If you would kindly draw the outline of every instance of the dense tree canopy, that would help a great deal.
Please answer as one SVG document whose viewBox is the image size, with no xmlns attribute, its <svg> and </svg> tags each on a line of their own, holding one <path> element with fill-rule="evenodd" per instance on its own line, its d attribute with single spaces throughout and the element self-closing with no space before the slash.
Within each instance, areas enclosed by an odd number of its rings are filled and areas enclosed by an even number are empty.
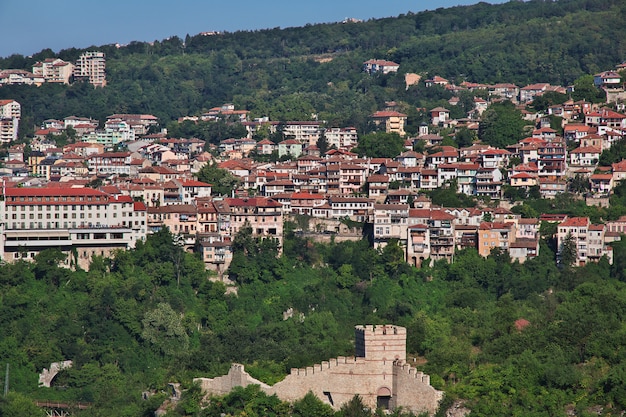
<svg viewBox="0 0 626 417">
<path fill-rule="evenodd" d="M 186 390 L 174 416 L 209 416 L 238 412 L 243 397 L 247 413 L 261 406 L 280 415 L 331 415 L 328 409 L 310 396 L 291 406 L 250 387 L 235 391 L 203 410 L 199 393 L 190 383 L 192 377 L 225 374 L 231 362 L 243 363 L 253 376 L 272 383 L 282 378 L 291 367 L 304 367 L 336 356 L 352 354 L 352 327 L 364 323 L 394 323 L 408 328 L 408 355 L 421 356 L 422 369 L 431 375 L 431 382 L 451 399 L 460 398 L 478 415 L 560 415 L 575 400 L 581 408 L 597 405 L 622 409 L 624 355 L 620 348 L 625 334 L 626 290 L 623 261 L 626 257 L 626 243 L 614 242 L 615 266 L 604 260 L 581 268 L 557 267 L 553 250 L 542 242 L 539 257 L 523 264 L 513 263 L 505 252 L 496 251 L 484 259 L 472 248 L 456 253 L 454 264 L 438 263 L 417 270 L 402 262 L 402 248 L 393 242 L 379 252 L 364 241 L 317 244 L 293 234 L 294 225 L 288 225 L 282 256 L 274 242 L 254 239 L 245 227 L 235 240 L 232 273 L 239 283 L 237 295 L 225 295 L 223 284 L 210 281 L 201 261 L 192 254 L 184 253 L 177 278 L 175 237 L 165 228 L 131 251 L 118 252 L 113 259 L 94 258 L 90 271 L 68 271 L 61 282 L 47 276 L 58 274 L 52 252 L 32 263 L 21 262 L 5 265 L 0 271 L 0 360 L 11 365 L 11 396 L 0 401 L 0 410 L 7 415 L 35 398 L 88 402 L 94 405 L 79 415 L 143 415 L 153 411 L 165 397 L 161 392 L 166 382 L 178 379 Z M 53 384 L 65 389 L 37 389 L 37 373 L 52 362 L 72 358 L 74 367 L 60 373 Z M 149 401 L 141 400 L 140 392 L 153 389 L 159 394 Z M 516 328 L 519 318 L 529 324 Z"/>
<path fill-rule="evenodd" d="M 525 137 L 528 132 L 526 128 L 530 123 L 522 119 L 520 111 L 516 109 L 513 103 L 507 101 L 505 102 L 492 104 L 483 114 L 479 127 L 479 137 L 483 142 L 498 148 L 503 148 L 516 143 Z"/>
</svg>

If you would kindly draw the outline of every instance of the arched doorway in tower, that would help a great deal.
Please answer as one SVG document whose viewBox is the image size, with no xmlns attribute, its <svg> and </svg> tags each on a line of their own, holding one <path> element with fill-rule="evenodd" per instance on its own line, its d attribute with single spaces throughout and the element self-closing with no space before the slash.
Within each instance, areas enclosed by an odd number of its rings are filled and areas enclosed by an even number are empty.
<svg viewBox="0 0 626 417">
<path fill-rule="evenodd" d="M 390 402 L 392 394 L 390 389 L 387 387 L 380 387 L 377 391 L 377 408 L 379 408 L 387 410 L 390 408 Z"/>
</svg>

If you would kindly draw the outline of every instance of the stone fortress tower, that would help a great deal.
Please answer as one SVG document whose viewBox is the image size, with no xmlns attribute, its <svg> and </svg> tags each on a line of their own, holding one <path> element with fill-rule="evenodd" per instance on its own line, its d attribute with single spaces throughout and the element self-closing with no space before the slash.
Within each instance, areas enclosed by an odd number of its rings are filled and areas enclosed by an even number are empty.
<svg viewBox="0 0 626 417">
<path fill-rule="evenodd" d="M 301 369 L 294 368 L 282 381 L 270 386 L 255 379 L 245 372 L 243 365 L 234 364 L 227 375 L 211 379 L 197 378 L 193 382 L 199 382 L 204 392 L 213 395 L 226 395 L 234 386 L 246 386 L 250 384 L 258 384 L 269 395 L 276 394 L 281 400 L 294 401 L 303 397 L 310 391 L 324 402 L 337 409 L 357 395 L 361 397 L 365 405 L 371 408 L 392 409 L 402 407 L 415 413 L 427 412 L 432 415 L 436 412 L 443 393 L 430 386 L 430 377 L 405 363 L 406 359 L 406 328 L 393 325 L 367 325 L 355 327 L 355 356 L 334 358 L 316 365 Z"/>
</svg>

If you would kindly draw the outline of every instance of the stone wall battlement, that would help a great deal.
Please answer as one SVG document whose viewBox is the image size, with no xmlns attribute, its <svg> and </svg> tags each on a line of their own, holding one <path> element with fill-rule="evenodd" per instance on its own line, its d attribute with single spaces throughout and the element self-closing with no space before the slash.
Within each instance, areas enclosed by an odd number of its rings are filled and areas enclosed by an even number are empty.
<svg viewBox="0 0 626 417">
<path fill-rule="evenodd" d="M 424 373 L 420 371 L 408 364 L 397 360 L 394 364 L 394 371 L 403 372 L 413 377 L 424 384 L 430 386 L 430 375 Z"/>
<path fill-rule="evenodd" d="M 395 335 L 406 335 L 406 328 L 398 326 L 392 325 L 386 324 L 388 325 L 357 325 L 355 328 L 355 332 L 358 334 L 372 336 Z"/>
<path fill-rule="evenodd" d="M 329 369 L 344 365 L 362 365 L 366 364 L 366 360 L 361 357 L 341 357 L 333 358 L 328 361 L 323 361 L 310 367 L 302 368 L 291 368 L 290 375 L 305 376 L 323 372 Z"/>
</svg>

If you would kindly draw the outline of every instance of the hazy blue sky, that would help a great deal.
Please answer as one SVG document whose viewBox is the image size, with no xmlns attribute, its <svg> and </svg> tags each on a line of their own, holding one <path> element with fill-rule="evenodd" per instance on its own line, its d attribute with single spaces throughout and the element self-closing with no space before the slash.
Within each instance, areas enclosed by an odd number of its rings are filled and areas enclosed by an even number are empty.
<svg viewBox="0 0 626 417">
<path fill-rule="evenodd" d="M 403 13 L 478 3 L 478 0 L 316 0 L 312 1 L 290 0 L 241 0 L 232 2 L 221 0 L 12 0 L 0 0 L 0 58 L 16 53 L 29 55 L 50 47 L 54 52 L 71 47 L 84 48 L 91 46 L 116 43 L 125 44 L 133 40 L 142 41 L 161 40 L 173 35 L 183 36 L 211 30 L 224 31 L 249 30 L 267 28 L 300 26 L 310 23 L 323 23 L 340 21 L 347 17 L 363 19 L 396 16 Z M 501 3 L 505 0 L 490 0 L 489 3 Z"/>
</svg>

